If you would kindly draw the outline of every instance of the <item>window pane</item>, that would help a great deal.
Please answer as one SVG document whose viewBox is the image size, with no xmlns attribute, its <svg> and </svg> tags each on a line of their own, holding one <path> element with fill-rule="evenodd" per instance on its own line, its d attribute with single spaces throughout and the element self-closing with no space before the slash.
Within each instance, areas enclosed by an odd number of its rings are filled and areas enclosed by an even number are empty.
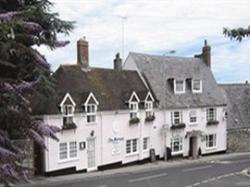
<svg viewBox="0 0 250 187">
<path fill-rule="evenodd" d="M 184 91 L 184 81 L 182 81 L 178 80 L 180 81 L 176 80 L 176 90 L 177 92 L 181 92 Z"/>
<path fill-rule="evenodd" d="M 70 142 L 69 146 L 70 152 L 70 158 L 74 158 L 77 157 L 77 142 Z"/>
<path fill-rule="evenodd" d="M 137 139 L 133 139 L 132 144 L 132 152 L 137 152 Z"/>
<path fill-rule="evenodd" d="M 150 138 L 143 138 L 143 150 L 147 150 L 148 149 L 149 139 Z"/>
<path fill-rule="evenodd" d="M 126 151 L 127 155 L 129 153 L 131 153 L 131 140 L 127 140 L 126 143 Z"/>
<path fill-rule="evenodd" d="M 193 90 L 198 91 L 202 90 L 201 89 L 201 81 L 199 80 L 193 80 Z"/>
<path fill-rule="evenodd" d="M 67 143 L 60 143 L 59 146 L 59 156 L 60 160 L 67 159 Z"/>
</svg>

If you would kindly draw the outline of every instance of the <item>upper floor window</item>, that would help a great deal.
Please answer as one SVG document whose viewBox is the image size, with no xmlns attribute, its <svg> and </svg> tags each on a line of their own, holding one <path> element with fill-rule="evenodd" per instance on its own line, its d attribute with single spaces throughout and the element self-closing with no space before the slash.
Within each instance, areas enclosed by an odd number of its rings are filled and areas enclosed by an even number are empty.
<svg viewBox="0 0 250 187">
<path fill-rule="evenodd" d="M 146 101 L 145 104 L 146 118 L 152 116 L 153 116 L 153 102 L 151 101 Z"/>
<path fill-rule="evenodd" d="M 175 112 L 171 112 L 172 122 L 173 125 L 177 125 L 181 123 L 182 123 L 182 112 L 180 111 L 173 111 Z"/>
<path fill-rule="evenodd" d="M 207 121 L 215 121 L 216 119 L 216 108 L 208 108 L 207 111 Z"/>
<path fill-rule="evenodd" d="M 133 119 L 138 117 L 138 102 L 130 102 L 129 106 L 130 110 L 130 119 Z"/>
<path fill-rule="evenodd" d="M 175 80 L 174 83 L 174 89 L 175 93 L 179 94 L 180 93 L 185 93 L 185 81 L 183 80 Z"/>
<path fill-rule="evenodd" d="M 64 124 L 67 123 L 73 123 L 73 119 L 74 107 L 73 105 L 63 105 L 63 112 L 62 110 L 63 114 L 63 118 Z"/>
<path fill-rule="evenodd" d="M 197 114 L 196 110 L 192 110 L 192 112 L 191 110 L 189 114 L 190 122 L 191 123 L 196 123 L 197 121 Z"/>
<path fill-rule="evenodd" d="M 192 91 L 196 93 L 202 92 L 202 81 L 197 79 L 198 80 L 192 80 Z"/>
<path fill-rule="evenodd" d="M 97 109 L 97 105 L 93 104 L 88 104 L 87 107 L 87 123 L 95 123 L 96 121 L 96 115 Z"/>
<path fill-rule="evenodd" d="M 96 122 L 97 110 L 99 103 L 92 92 L 88 95 L 88 97 L 85 102 L 84 104 L 85 108 L 86 116 L 86 122 L 89 123 L 94 123 Z"/>
</svg>

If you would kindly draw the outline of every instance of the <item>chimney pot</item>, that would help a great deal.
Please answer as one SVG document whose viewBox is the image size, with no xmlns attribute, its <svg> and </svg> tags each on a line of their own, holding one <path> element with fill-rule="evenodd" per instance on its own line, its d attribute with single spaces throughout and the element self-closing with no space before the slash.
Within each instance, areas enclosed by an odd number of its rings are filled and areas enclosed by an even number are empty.
<svg viewBox="0 0 250 187">
<path fill-rule="evenodd" d="M 118 53 L 115 55 L 114 64 L 114 70 L 118 70 L 118 71 L 122 70 L 122 59 L 120 57 L 120 53 Z"/>
<path fill-rule="evenodd" d="M 82 67 L 87 68 L 89 65 L 89 54 L 88 47 L 89 49 L 88 41 L 87 41 L 85 36 L 82 37 L 82 38 L 77 41 L 77 64 L 81 65 Z"/>
<path fill-rule="evenodd" d="M 207 44 L 207 40 L 205 40 L 204 43 L 204 45 L 202 49 L 202 56 L 203 60 L 206 64 L 207 66 L 211 68 L 211 47 Z"/>
</svg>

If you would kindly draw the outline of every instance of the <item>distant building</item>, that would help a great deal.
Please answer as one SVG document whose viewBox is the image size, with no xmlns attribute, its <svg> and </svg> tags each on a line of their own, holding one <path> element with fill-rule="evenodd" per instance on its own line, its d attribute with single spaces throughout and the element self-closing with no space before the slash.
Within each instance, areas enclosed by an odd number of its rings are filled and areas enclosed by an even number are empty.
<svg viewBox="0 0 250 187">
<path fill-rule="evenodd" d="M 88 43 L 84 37 L 77 42 L 77 64 L 69 65 L 61 65 L 56 71 L 53 76 L 56 81 L 56 94 L 48 98 L 37 97 L 33 102 L 34 113 L 41 117 L 47 124 L 54 125 L 63 129 L 58 135 L 59 142 L 46 138 L 46 145 L 48 150 L 43 152 L 43 156 L 38 157 L 40 161 L 37 165 L 48 175 L 54 175 L 69 172 L 92 171 L 112 166 L 116 166 L 148 159 L 153 152 L 157 158 L 163 158 L 166 154 L 166 146 L 172 151 L 172 156 L 185 156 L 197 157 L 198 151 L 202 154 L 208 154 L 226 151 L 226 129 L 225 112 L 226 103 L 222 93 L 215 80 L 210 69 L 210 47 L 205 44 L 202 55 L 192 58 L 166 57 L 134 53 L 130 53 L 123 67 L 118 53 L 114 60 L 114 69 L 107 69 L 90 67 L 88 57 Z"/>
<path fill-rule="evenodd" d="M 228 147 L 228 151 L 233 152 L 239 152 L 250 151 L 250 96 L 250 85 L 247 81 L 245 84 L 222 84 L 218 85 L 225 91 L 225 94 L 227 98 L 228 107 L 227 108 L 227 121 Z"/>
</svg>

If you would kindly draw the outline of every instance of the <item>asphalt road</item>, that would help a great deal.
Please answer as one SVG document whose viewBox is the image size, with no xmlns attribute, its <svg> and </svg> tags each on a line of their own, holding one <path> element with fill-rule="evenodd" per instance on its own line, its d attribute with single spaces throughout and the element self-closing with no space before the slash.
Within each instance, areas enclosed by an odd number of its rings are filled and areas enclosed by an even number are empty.
<svg viewBox="0 0 250 187">
<path fill-rule="evenodd" d="M 244 156 L 238 156 L 238 157 L 219 160 L 214 160 L 201 163 L 190 164 L 186 165 L 148 171 L 142 172 L 133 172 L 118 174 L 112 175 L 114 176 L 96 177 L 90 178 L 75 182 L 73 181 L 66 184 L 54 185 L 52 186 L 69 187 L 190 187 L 194 186 L 209 187 L 220 187 L 227 186 L 225 187 L 242 186 L 246 186 L 250 187 L 250 178 L 241 175 L 240 172 L 245 168 L 250 166 L 250 158 L 249 154 Z"/>
</svg>

